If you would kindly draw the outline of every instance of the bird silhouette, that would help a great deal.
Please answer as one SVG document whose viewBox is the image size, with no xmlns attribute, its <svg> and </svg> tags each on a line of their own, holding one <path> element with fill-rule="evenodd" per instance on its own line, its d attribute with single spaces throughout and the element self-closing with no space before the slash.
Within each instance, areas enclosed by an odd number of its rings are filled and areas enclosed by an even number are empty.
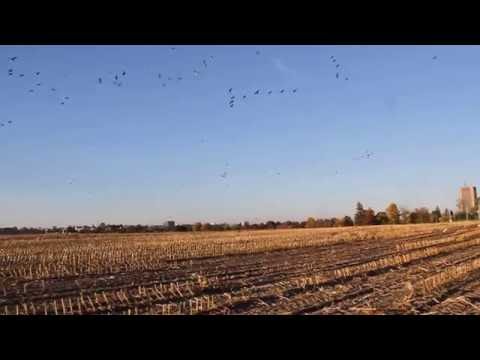
<svg viewBox="0 0 480 360">
<path fill-rule="evenodd" d="M 435 60 L 437 59 L 437 56 L 433 56 L 432 59 Z"/>
<path fill-rule="evenodd" d="M 177 80 L 180 81 L 184 78 L 181 77 L 177 77 Z"/>
<path fill-rule="evenodd" d="M 230 93 L 232 92 L 233 88 L 231 88 L 227 91 Z"/>
<path fill-rule="evenodd" d="M 336 64 L 336 68 L 339 68 L 340 66 L 340 64 Z"/>
<path fill-rule="evenodd" d="M 24 77 L 24 74 L 19 74 L 19 77 Z"/>
<path fill-rule="evenodd" d="M 282 94 L 283 94 L 285 90 L 283 89 L 279 92 Z"/>
<path fill-rule="evenodd" d="M 10 120 L 6 121 L 10 124 L 12 124 L 12 121 Z"/>
<path fill-rule="evenodd" d="M 243 99 L 246 99 L 247 97 L 247 95 L 243 95 Z"/>
<path fill-rule="evenodd" d="M 15 56 L 8 59 L 11 61 L 14 61 L 19 57 Z"/>
<path fill-rule="evenodd" d="M 63 98 L 66 100 L 69 100 L 69 97 L 67 96 Z"/>
<path fill-rule="evenodd" d="M 350 79 L 347 77 L 345 77 L 345 80 L 348 81 Z"/>
<path fill-rule="evenodd" d="M 114 77 L 117 82 L 118 80 L 118 75 L 114 75 L 116 76 Z"/>
<path fill-rule="evenodd" d="M 235 99 L 235 96 L 234 95 L 229 98 L 231 99 Z"/>
<path fill-rule="evenodd" d="M 36 86 L 41 86 L 43 84 L 41 83 L 37 83 Z"/>
<path fill-rule="evenodd" d="M 260 90 L 256 90 L 254 93 L 254 95 L 258 95 Z"/>
<path fill-rule="evenodd" d="M 173 51 L 175 51 L 177 49 L 174 47 L 169 48 Z"/>
<path fill-rule="evenodd" d="M 234 104 L 232 102 L 229 106 L 232 108 L 233 108 Z"/>
<path fill-rule="evenodd" d="M 267 95 L 268 93 L 268 95 L 272 94 L 272 93 L 271 89 L 270 91 L 268 91 Z"/>
<path fill-rule="evenodd" d="M 337 80 L 339 77 L 339 73 L 337 71 L 336 76 Z"/>
<path fill-rule="evenodd" d="M 35 72 L 35 76 L 36 74 L 37 76 L 40 75 L 40 72 Z"/>
<path fill-rule="evenodd" d="M 32 93 L 35 91 L 32 89 L 30 89 L 29 92 Z"/>
<path fill-rule="evenodd" d="M 334 59 L 331 61 L 335 63 L 336 61 L 336 59 Z"/>
<path fill-rule="evenodd" d="M 56 91 L 56 89 L 55 88 L 51 88 L 51 91 Z"/>
<path fill-rule="evenodd" d="M 63 105 L 66 103 L 62 102 L 59 104 Z"/>
<path fill-rule="evenodd" d="M 294 93 L 295 93 L 299 90 L 296 88 L 291 91 Z"/>
<path fill-rule="evenodd" d="M 125 76 L 126 74 L 126 72 L 124 70 L 122 73 L 122 76 Z"/>
<path fill-rule="evenodd" d="M 102 78 L 100 78 L 102 77 L 98 78 L 98 83 L 101 84 L 102 84 Z"/>
</svg>

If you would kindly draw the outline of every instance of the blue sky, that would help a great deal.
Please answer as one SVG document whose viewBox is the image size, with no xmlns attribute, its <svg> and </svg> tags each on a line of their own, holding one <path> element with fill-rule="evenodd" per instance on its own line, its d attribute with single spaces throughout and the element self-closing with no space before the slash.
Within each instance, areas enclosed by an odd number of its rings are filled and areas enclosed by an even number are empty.
<svg viewBox="0 0 480 360">
<path fill-rule="evenodd" d="M 211 221 L 222 222 L 281 220 L 352 215 L 357 200 L 377 210 L 384 209 L 392 200 L 405 207 L 434 206 L 454 208 L 458 189 L 463 183 L 478 184 L 476 155 L 480 150 L 479 142 L 480 48 L 476 46 L 178 46 L 172 51 L 169 46 L 0 46 L 0 124 L 0 160 L 2 167 L 0 182 L 0 226 L 40 226 L 100 223 L 157 224 L 171 218 L 179 222 Z M 341 66 L 340 79 L 336 80 L 332 54 Z M 370 160 L 353 161 L 368 150 L 375 154 Z M 236 97 L 234 108 L 228 106 L 228 88 Z M 119 74 L 123 85 L 119 87 L 112 84 L 115 74 Z M 14 63 L 7 58 L 18 56 Z"/>
</svg>

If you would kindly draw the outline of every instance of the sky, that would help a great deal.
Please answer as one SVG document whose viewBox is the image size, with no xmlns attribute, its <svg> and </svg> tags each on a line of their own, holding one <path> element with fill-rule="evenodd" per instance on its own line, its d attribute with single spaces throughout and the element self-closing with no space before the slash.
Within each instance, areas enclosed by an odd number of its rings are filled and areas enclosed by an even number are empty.
<svg viewBox="0 0 480 360">
<path fill-rule="evenodd" d="M 480 46 L 194 46 L 178 45 L 173 51 L 170 46 L 0 46 L 0 133 L 0 226 L 42 226 L 109 223 L 139 224 L 159 224 L 171 218 L 178 223 L 304 220 L 308 217 L 336 217 L 353 214 L 357 200 L 379 212 L 391 202 L 412 209 L 420 206 L 454 208 L 459 188 L 465 183 L 478 186 L 477 154 L 480 150 L 478 138 L 480 107 Z M 122 86 L 113 85 L 115 75 L 119 76 Z M 231 96 L 235 96 L 233 108 L 228 105 Z M 353 160 L 372 152 L 372 157 Z"/>
</svg>

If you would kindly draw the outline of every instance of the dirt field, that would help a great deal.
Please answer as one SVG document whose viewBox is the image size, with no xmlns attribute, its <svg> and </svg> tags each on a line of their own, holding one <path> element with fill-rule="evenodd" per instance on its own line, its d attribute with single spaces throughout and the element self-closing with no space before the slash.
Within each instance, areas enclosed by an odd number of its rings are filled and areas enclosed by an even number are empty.
<svg viewBox="0 0 480 360">
<path fill-rule="evenodd" d="M 0 314 L 165 314 L 480 314 L 480 227 L 478 221 L 453 224 L 382 226 L 350 228 L 191 233 L 78 235 L 0 236 Z"/>
</svg>

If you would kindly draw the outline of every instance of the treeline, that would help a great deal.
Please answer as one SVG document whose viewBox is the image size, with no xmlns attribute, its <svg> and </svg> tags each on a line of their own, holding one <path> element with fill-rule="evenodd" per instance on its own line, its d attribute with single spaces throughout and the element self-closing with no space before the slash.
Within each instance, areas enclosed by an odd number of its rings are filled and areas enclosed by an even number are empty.
<svg viewBox="0 0 480 360">
<path fill-rule="evenodd" d="M 456 212 L 446 209 L 442 212 L 438 206 L 432 211 L 425 207 L 416 208 L 412 210 L 403 207 L 399 208 L 395 203 L 389 204 L 385 210 L 377 212 L 370 208 L 366 208 L 358 201 L 353 219 L 349 216 L 338 218 L 322 218 L 316 219 L 311 217 L 304 221 L 288 221 L 282 222 L 270 220 L 265 222 L 255 223 L 246 222 L 234 224 L 219 224 L 205 223 L 183 224 L 171 226 L 159 225 L 139 225 L 108 224 L 102 223 L 97 226 L 76 226 L 44 228 L 11 227 L 5 228 L 0 228 L 0 234 L 6 234 L 10 235 L 19 234 L 64 233 L 128 233 L 173 231 L 182 232 L 245 230 L 285 229 L 308 228 L 339 227 L 370 225 L 403 224 L 434 223 L 464 220 L 469 219 L 478 219 L 477 209 L 473 209 L 469 214 L 461 211 Z"/>
<path fill-rule="evenodd" d="M 400 224 L 409 224 L 432 223 L 467 220 L 467 214 L 461 211 L 454 212 L 445 208 L 443 213 L 438 206 L 432 212 L 426 207 L 421 207 L 410 210 L 404 207 L 400 208 L 394 203 L 389 204 L 385 210 L 377 212 L 371 208 L 366 208 L 358 201 L 355 211 L 354 219 L 348 216 L 342 218 L 320 219 L 316 219 L 312 217 L 308 218 L 305 224 L 305 228 L 335 227 L 375 225 Z M 468 215 L 469 220 L 478 219 L 477 209 L 473 209 Z"/>
</svg>

